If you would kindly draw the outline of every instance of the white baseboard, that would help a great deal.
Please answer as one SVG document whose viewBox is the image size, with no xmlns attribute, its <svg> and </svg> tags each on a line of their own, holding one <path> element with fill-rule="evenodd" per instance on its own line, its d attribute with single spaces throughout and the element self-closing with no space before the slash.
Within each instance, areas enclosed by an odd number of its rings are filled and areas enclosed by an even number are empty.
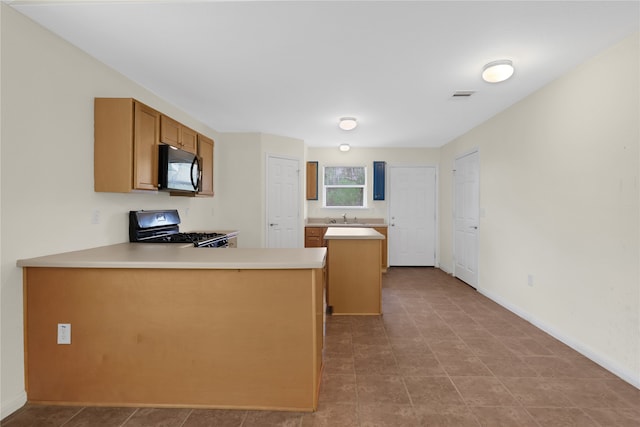
<svg viewBox="0 0 640 427">
<path fill-rule="evenodd" d="M 436 267 L 446 273 L 450 275 L 454 274 L 450 270 L 443 265 L 442 264 L 438 264 Z"/>
<path fill-rule="evenodd" d="M 0 420 L 5 418 L 22 407 L 27 401 L 27 396 L 25 391 L 23 391 L 16 396 L 7 400 L 2 400 L 0 408 Z"/>
<path fill-rule="evenodd" d="M 574 339 L 563 334 L 556 330 L 553 326 L 546 324 L 520 308 L 511 304 L 500 297 L 488 291 L 478 288 L 477 291 L 515 314 L 531 323 L 537 327 L 570 347 L 620 378 L 637 388 L 640 389 L 640 379 L 638 375 L 621 366 L 607 357 L 597 353 L 591 348 L 583 343 L 579 342 Z"/>
</svg>

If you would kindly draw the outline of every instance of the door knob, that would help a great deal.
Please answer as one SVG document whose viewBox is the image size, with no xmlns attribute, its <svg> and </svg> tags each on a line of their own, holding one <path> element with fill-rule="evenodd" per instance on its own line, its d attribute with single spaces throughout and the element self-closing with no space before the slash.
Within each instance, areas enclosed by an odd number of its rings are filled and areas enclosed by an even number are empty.
<svg viewBox="0 0 640 427">
<path fill-rule="evenodd" d="M 269 225 L 272 227 L 279 224 L 275 223 L 270 223 Z"/>
<path fill-rule="evenodd" d="M 478 228 L 478 226 L 471 226 L 468 228 L 472 228 L 477 230 Z"/>
</svg>

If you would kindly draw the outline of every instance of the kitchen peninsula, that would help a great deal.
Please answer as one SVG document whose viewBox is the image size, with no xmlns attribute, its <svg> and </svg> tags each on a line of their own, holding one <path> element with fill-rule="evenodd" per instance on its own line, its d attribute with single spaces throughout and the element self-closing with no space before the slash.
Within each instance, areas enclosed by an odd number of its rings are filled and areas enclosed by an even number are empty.
<svg viewBox="0 0 640 427">
<path fill-rule="evenodd" d="M 324 297 L 323 271 L 326 255 L 326 248 L 288 249 L 215 249 L 169 244 L 122 243 L 115 245 L 17 261 L 23 269 L 25 318 L 25 363 L 27 398 L 32 403 L 83 405 L 230 408 L 311 411 L 316 410 L 322 364 Z M 57 344 L 56 335 L 60 324 L 71 324 L 70 344 Z"/>
</svg>

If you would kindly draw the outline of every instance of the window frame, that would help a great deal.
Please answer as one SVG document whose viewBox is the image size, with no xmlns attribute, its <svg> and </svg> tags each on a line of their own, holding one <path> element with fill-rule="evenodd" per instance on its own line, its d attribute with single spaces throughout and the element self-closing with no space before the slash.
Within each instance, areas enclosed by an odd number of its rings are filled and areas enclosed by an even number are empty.
<svg viewBox="0 0 640 427">
<path fill-rule="evenodd" d="M 323 196 L 322 198 L 323 208 L 332 209 L 366 209 L 368 197 L 367 196 L 368 174 L 366 165 L 327 165 L 322 167 L 322 192 Z M 363 185 L 327 185 L 325 181 L 327 168 L 359 168 L 363 169 L 364 181 Z M 362 206 L 327 206 L 327 188 L 362 188 Z"/>
</svg>

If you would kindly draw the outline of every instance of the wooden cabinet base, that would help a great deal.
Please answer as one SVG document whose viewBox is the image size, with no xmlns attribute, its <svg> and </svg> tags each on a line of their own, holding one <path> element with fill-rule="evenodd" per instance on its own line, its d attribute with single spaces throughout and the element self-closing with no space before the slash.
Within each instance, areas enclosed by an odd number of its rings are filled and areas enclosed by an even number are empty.
<svg viewBox="0 0 640 427">
<path fill-rule="evenodd" d="M 323 329 L 323 269 L 283 270 L 193 270 L 147 269 L 24 268 L 26 389 L 28 402 L 53 404 L 231 408 L 312 411 L 316 409 L 322 364 Z M 71 323 L 71 345 L 56 345 L 57 323 Z"/>
<path fill-rule="evenodd" d="M 328 278 L 327 293 L 328 303 L 332 308 L 334 314 L 369 315 L 376 315 L 381 314 L 381 285 L 382 281 L 380 264 L 381 254 L 381 240 L 353 240 L 333 239 L 328 241 Z"/>
</svg>

